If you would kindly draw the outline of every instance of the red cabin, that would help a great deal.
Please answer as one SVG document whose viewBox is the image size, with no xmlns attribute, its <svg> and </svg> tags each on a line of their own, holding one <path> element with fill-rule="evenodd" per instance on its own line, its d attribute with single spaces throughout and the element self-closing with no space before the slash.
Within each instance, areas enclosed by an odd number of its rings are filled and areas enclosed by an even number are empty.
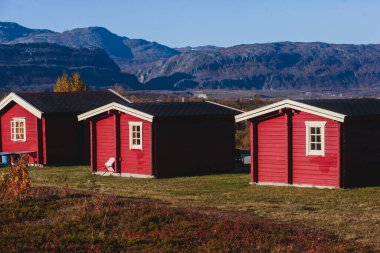
<svg viewBox="0 0 380 253">
<path fill-rule="evenodd" d="M 235 127 L 234 116 L 241 111 L 208 102 L 195 102 L 193 103 L 137 103 L 125 105 L 114 103 L 92 110 L 78 116 L 79 121 L 86 120 L 90 122 L 91 130 L 91 166 L 94 173 L 103 175 L 114 174 L 124 176 L 147 177 L 168 177 L 182 175 L 191 175 L 229 171 L 234 168 L 235 141 L 234 137 Z M 110 160 L 116 162 L 112 165 L 113 172 L 108 172 L 105 163 Z"/>
<path fill-rule="evenodd" d="M 35 165 L 58 164 L 82 164 L 89 163 L 90 158 L 89 149 L 89 127 L 87 123 L 77 121 L 77 115 L 84 112 L 111 102 L 127 103 L 129 102 L 110 89 L 109 91 L 87 92 L 73 93 L 69 92 L 57 93 L 50 92 L 38 93 L 11 93 L 0 102 L 0 124 L 1 128 L 0 143 L 0 150 L 2 154 L 7 153 L 29 153 L 29 162 Z"/>
<path fill-rule="evenodd" d="M 285 100 L 247 112 L 236 116 L 236 122 L 247 120 L 250 124 L 251 148 L 251 183 L 278 185 L 314 186 L 337 188 L 360 186 L 380 185 L 380 99 L 340 99 L 338 100 L 303 100 L 299 101 Z"/>
</svg>

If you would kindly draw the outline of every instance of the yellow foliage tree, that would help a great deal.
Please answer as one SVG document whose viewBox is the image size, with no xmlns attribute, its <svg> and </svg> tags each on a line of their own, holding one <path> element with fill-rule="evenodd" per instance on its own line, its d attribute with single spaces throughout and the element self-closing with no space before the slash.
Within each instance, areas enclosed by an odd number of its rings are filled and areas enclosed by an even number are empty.
<svg viewBox="0 0 380 253">
<path fill-rule="evenodd" d="M 70 82 L 71 84 L 71 91 L 76 92 L 83 92 L 88 90 L 88 88 L 87 86 L 81 78 L 79 73 L 78 72 L 74 72 L 72 75 Z"/>
<path fill-rule="evenodd" d="M 62 76 L 58 78 L 55 85 L 54 86 L 54 92 L 83 92 L 88 90 L 88 87 L 85 83 L 81 78 L 79 73 L 78 72 L 74 72 L 71 76 L 71 78 L 70 79 L 65 71 Z"/>
<path fill-rule="evenodd" d="M 62 76 L 57 78 L 56 83 L 54 87 L 54 92 L 61 92 L 68 91 L 70 88 L 70 81 L 67 73 L 65 71 Z"/>
</svg>

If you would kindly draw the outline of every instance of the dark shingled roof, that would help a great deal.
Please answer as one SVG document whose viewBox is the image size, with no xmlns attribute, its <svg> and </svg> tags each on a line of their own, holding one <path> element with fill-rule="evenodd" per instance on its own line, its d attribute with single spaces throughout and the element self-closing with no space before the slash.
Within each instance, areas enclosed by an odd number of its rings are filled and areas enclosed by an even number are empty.
<svg viewBox="0 0 380 253">
<path fill-rule="evenodd" d="M 321 100 L 298 100 L 298 102 L 317 107 L 331 111 L 349 116 L 375 116 L 380 115 L 380 99 L 323 99 Z"/>
<path fill-rule="evenodd" d="M 163 117 L 186 116 L 233 116 L 239 114 L 240 112 L 236 110 L 206 102 L 161 102 L 159 103 L 134 103 L 126 105 L 126 106 L 151 115 L 157 117 Z"/>
<path fill-rule="evenodd" d="M 87 92 L 48 92 L 26 93 L 15 93 L 37 108 L 44 113 L 58 113 L 63 112 L 80 113 L 85 112 L 110 103 L 115 102 L 125 105 L 129 105 L 129 103 L 125 100 L 110 91 L 91 91 Z"/>
</svg>

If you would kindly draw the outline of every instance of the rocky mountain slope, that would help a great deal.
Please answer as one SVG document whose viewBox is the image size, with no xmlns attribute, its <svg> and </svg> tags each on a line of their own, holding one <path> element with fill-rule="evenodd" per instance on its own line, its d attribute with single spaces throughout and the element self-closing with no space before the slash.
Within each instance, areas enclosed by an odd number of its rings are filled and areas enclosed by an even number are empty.
<svg viewBox="0 0 380 253">
<path fill-rule="evenodd" d="M 301 43 L 287 42 L 240 45 L 226 48 L 211 46 L 172 48 L 153 42 L 119 36 L 101 27 L 78 28 L 61 33 L 45 30 L 27 28 L 14 23 L 0 22 L 0 33 L 1 55 L 0 83 L 7 86 L 28 85 L 39 85 L 54 81 L 63 70 L 80 69 L 88 82 L 93 83 L 96 87 L 112 85 L 117 82 L 133 89 L 178 89 L 201 88 L 250 89 L 322 89 L 332 90 L 380 86 L 380 44 L 362 45 L 316 43 Z M 31 59 L 28 54 L 31 49 L 39 51 L 32 54 L 39 57 Z M 71 55 L 68 59 L 65 54 Z"/>
<path fill-rule="evenodd" d="M 61 46 L 54 44 L 43 44 L 35 43 L 31 44 L 0 45 L 0 72 L 1 88 L 16 90 L 50 90 L 58 76 L 62 75 L 63 71 L 70 73 L 75 71 L 79 71 L 83 79 L 94 88 L 110 87 L 116 83 L 120 83 L 129 88 L 136 89 L 141 85 L 134 75 L 121 72 L 119 67 L 112 61 L 104 50 L 94 48 L 90 49 L 82 48 L 78 49 Z"/>
<path fill-rule="evenodd" d="M 52 43 L 64 46 L 76 48 L 100 48 L 105 50 L 108 54 L 120 67 L 125 69 L 134 67 L 138 65 L 155 61 L 163 58 L 167 58 L 180 53 L 176 50 L 157 43 L 139 39 L 130 39 L 126 37 L 119 36 L 102 27 L 96 27 L 78 28 L 60 33 L 47 30 L 30 29 L 19 25 L 15 23 L 5 22 L 0 22 L 0 43 L 8 44 L 27 43 Z"/>
<path fill-rule="evenodd" d="M 142 68 L 133 74 L 138 76 L 140 81 L 147 82 L 164 76 L 169 77 L 177 73 L 191 74 L 191 84 L 192 88 L 195 82 L 197 87 L 210 88 L 285 89 L 344 88 L 370 86 L 380 83 L 380 45 L 353 45 L 317 43 L 301 43 L 283 42 L 277 43 L 242 45 L 226 48 L 212 48 L 208 50 L 188 50 L 179 55 L 153 63 Z"/>
<path fill-rule="evenodd" d="M 28 36 L 35 36 L 39 34 L 46 34 L 53 33 L 52 31 L 44 29 L 32 29 L 24 27 L 16 23 L 8 22 L 0 22 L 0 43 L 6 43 L 15 39 Z"/>
</svg>

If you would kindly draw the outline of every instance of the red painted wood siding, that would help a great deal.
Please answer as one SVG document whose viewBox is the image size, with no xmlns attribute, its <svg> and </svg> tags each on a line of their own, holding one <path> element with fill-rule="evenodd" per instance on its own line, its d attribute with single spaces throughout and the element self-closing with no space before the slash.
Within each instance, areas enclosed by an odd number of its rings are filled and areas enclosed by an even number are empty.
<svg viewBox="0 0 380 253">
<path fill-rule="evenodd" d="M 38 144 L 37 121 L 37 117 L 32 114 L 18 104 L 15 104 L 2 114 L 1 119 L 1 142 L 2 152 L 27 151 L 38 151 Z M 26 142 L 15 142 L 11 140 L 11 120 L 15 117 L 24 117 L 26 120 Z M 39 163 L 37 153 L 31 155 L 29 162 L 32 163 Z"/>
<path fill-rule="evenodd" d="M 42 144 L 43 152 L 42 150 L 43 154 L 43 164 L 47 164 L 46 151 L 46 120 L 43 116 L 42 118 Z"/>
<path fill-rule="evenodd" d="M 127 114 L 122 114 L 120 118 L 120 137 L 121 141 L 120 145 L 121 149 L 121 173 L 130 173 L 137 174 L 152 175 L 152 157 L 151 153 L 152 149 L 151 132 L 151 123 Z M 142 150 L 138 149 L 130 149 L 129 142 L 129 122 L 142 122 Z"/>
<path fill-rule="evenodd" d="M 283 114 L 279 116 L 268 120 L 259 122 L 258 127 L 258 182 L 283 183 L 288 183 L 288 178 L 287 153 L 286 116 Z"/>
<path fill-rule="evenodd" d="M 293 184 L 306 184 L 324 186 L 334 186 L 339 187 L 339 165 L 338 161 L 339 139 L 338 132 L 339 134 L 339 123 L 329 119 L 303 112 L 294 113 L 293 120 Z M 306 156 L 306 128 L 305 121 L 326 121 L 325 130 L 325 156 Z"/>
<path fill-rule="evenodd" d="M 116 158 L 116 149 L 115 120 L 115 116 L 111 115 L 96 122 L 96 137 L 97 153 L 96 157 L 97 163 L 97 171 L 106 171 L 104 164 L 108 161 L 110 157 Z"/>
</svg>

